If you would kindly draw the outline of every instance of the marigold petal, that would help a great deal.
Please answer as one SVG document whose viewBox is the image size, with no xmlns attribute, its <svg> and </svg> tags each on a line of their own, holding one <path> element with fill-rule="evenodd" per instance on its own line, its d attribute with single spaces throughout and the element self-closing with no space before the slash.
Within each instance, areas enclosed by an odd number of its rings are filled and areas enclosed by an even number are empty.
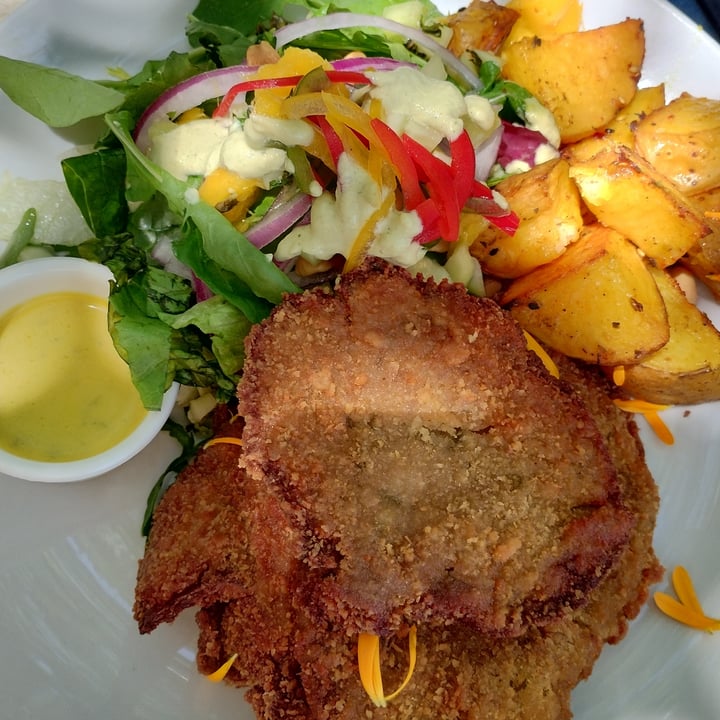
<svg viewBox="0 0 720 720">
<path fill-rule="evenodd" d="M 205 677 L 212 682 L 218 683 L 222 681 L 226 676 L 239 654 L 235 653 L 220 667 L 212 673 L 211 673 Z"/>
<path fill-rule="evenodd" d="M 693 583 L 687 570 L 682 566 L 677 566 L 672 573 L 672 583 L 679 600 L 687 607 L 699 614 L 705 616 L 705 613 L 696 594 Z"/>
<path fill-rule="evenodd" d="M 542 346 L 531 334 L 526 331 L 523 331 L 528 349 L 535 353 L 540 359 L 547 370 L 553 377 L 558 378 L 560 376 L 558 367 Z"/>
<path fill-rule="evenodd" d="M 216 437 L 209 440 L 204 444 L 203 448 L 206 449 L 214 445 L 219 444 L 231 444 L 241 446 L 244 444 L 241 438 L 230 436 L 222 436 L 220 437 Z"/>
<path fill-rule="evenodd" d="M 409 659 L 408 668 L 405 678 L 397 689 L 389 695 L 384 695 L 380 657 L 380 639 L 378 635 L 367 633 L 360 633 L 358 637 L 358 665 L 361 682 L 366 692 L 374 704 L 378 707 L 386 707 L 388 702 L 397 697 L 405 688 L 409 682 L 414 672 L 416 663 L 417 632 L 415 625 L 409 629 L 408 641 L 409 645 Z"/>
<path fill-rule="evenodd" d="M 665 614 L 671 618 L 681 623 L 693 628 L 710 632 L 715 632 L 720 630 L 720 620 L 708 617 L 701 613 L 696 612 L 666 593 L 660 592 L 656 592 L 653 597 L 658 608 Z"/>
</svg>

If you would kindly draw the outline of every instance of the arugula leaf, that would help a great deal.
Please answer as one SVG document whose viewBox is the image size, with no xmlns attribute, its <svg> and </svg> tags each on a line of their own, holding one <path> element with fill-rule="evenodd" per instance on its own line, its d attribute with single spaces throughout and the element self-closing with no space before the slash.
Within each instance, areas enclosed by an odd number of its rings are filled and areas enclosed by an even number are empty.
<svg viewBox="0 0 720 720">
<path fill-rule="evenodd" d="M 503 78 L 499 64 L 491 60 L 483 60 L 479 55 L 475 55 L 475 60 L 478 67 L 478 74 L 481 84 L 478 94 L 486 98 L 494 104 L 503 106 L 499 114 L 502 118 L 511 122 L 518 121 L 525 122 L 525 104 L 528 99 L 533 97 L 529 91 L 516 83 Z"/>
<path fill-rule="evenodd" d="M 58 69 L 50 68 L 33 63 L 0 56 L 0 87 L 14 103 L 49 126 L 54 128 L 71 126 L 84 119 L 101 116 L 121 106 L 125 98 L 124 94 L 102 84 Z"/>
</svg>

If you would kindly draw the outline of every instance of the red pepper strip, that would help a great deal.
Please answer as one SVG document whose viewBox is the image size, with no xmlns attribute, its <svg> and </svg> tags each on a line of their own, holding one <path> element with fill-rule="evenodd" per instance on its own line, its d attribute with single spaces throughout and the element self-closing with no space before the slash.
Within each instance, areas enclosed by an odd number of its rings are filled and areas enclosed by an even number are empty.
<svg viewBox="0 0 720 720">
<path fill-rule="evenodd" d="M 229 112 L 231 106 L 237 96 L 241 93 L 261 89 L 294 86 L 299 82 L 302 76 L 289 76 L 277 78 L 260 78 L 244 81 L 231 87 L 225 95 L 220 103 L 214 111 L 212 117 L 214 118 L 226 116 Z"/>
<path fill-rule="evenodd" d="M 445 240 L 452 242 L 457 240 L 459 232 L 459 225 L 460 205 L 458 199 L 457 189 L 451 167 L 442 160 L 436 157 L 422 145 L 406 134 L 403 134 L 402 139 L 411 157 L 420 171 L 420 180 L 425 183 L 428 193 L 437 205 L 440 215 L 439 222 L 440 236 Z"/>
<path fill-rule="evenodd" d="M 213 113 L 213 118 L 227 115 L 235 99 L 240 93 L 254 90 L 281 87 L 296 86 L 304 76 L 297 75 L 274 78 L 260 78 L 247 80 L 232 86 L 225 95 L 220 103 Z M 336 83 L 343 82 L 351 84 L 368 84 L 372 81 L 361 72 L 353 71 L 326 70 L 326 74 L 329 80 Z"/>
<path fill-rule="evenodd" d="M 471 197 L 478 198 L 493 199 L 492 190 L 484 183 L 480 182 L 476 180 L 472 186 L 472 190 Z"/>
<path fill-rule="evenodd" d="M 439 227 L 440 217 L 440 212 L 436 203 L 432 198 L 428 198 L 414 208 L 414 210 L 420 218 L 423 228 L 413 239 L 417 243 L 424 244 L 438 239 L 440 235 Z"/>
<path fill-rule="evenodd" d="M 455 185 L 458 197 L 458 203 L 461 209 L 467 200 L 473 193 L 475 181 L 475 171 L 476 165 L 475 150 L 467 130 L 463 130 L 455 139 L 450 142 L 451 168 L 455 178 Z"/>
<path fill-rule="evenodd" d="M 332 127 L 324 115 L 308 116 L 308 120 L 314 123 L 319 128 L 323 135 L 327 144 L 334 166 L 332 169 L 336 170 L 340 155 L 343 151 L 343 147 L 341 139 Z"/>
<path fill-rule="evenodd" d="M 507 234 L 511 236 L 514 235 L 518 228 L 520 220 L 516 213 L 509 211 L 502 215 L 498 216 L 494 215 L 485 215 L 486 219 Z"/>
<path fill-rule="evenodd" d="M 400 137 L 386 124 L 377 118 L 373 118 L 370 123 L 387 154 L 389 160 L 397 172 L 403 197 L 404 209 L 410 211 L 414 210 L 426 199 L 420 186 L 417 169 L 409 153 Z"/>
</svg>

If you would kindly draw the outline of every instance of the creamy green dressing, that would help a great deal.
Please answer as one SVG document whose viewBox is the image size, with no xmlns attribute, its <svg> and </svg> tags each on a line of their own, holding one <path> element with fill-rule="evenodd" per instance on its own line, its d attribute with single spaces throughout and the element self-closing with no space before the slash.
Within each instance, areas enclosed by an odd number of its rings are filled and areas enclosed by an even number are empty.
<svg viewBox="0 0 720 720">
<path fill-rule="evenodd" d="M 107 329 L 107 300 L 80 292 L 57 292 L 39 296 L 12 309 L 0 318 L 0 447 L 7 452 L 38 461 L 61 462 L 80 460 L 107 450 L 128 436 L 145 417 L 146 412 L 132 383 L 128 367 L 115 351 Z"/>
</svg>

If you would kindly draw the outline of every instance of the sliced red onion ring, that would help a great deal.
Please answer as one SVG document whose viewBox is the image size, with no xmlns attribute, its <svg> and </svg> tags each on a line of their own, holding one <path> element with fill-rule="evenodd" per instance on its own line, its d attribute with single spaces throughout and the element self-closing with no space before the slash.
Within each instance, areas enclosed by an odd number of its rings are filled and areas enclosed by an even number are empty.
<svg viewBox="0 0 720 720">
<path fill-rule="evenodd" d="M 549 142 L 546 137 L 540 132 L 515 124 L 503 120 L 503 128 L 502 139 L 498 152 L 497 161 L 504 167 L 512 161 L 523 161 L 532 167 L 535 163 L 535 157 L 538 147 Z"/>
<path fill-rule="evenodd" d="M 287 25 L 279 29 L 275 34 L 276 48 L 278 49 L 300 38 L 321 30 L 332 30 L 364 26 L 385 30 L 409 38 L 422 47 L 439 56 L 450 72 L 463 79 L 470 87 L 475 88 L 479 86 L 479 79 L 470 69 L 448 50 L 422 31 L 382 17 L 373 15 L 347 12 L 338 12 L 322 16 L 314 17 Z"/>
<path fill-rule="evenodd" d="M 475 175 L 475 179 L 484 182 L 488 177 L 492 168 L 496 161 L 499 149 L 501 144 L 503 133 L 502 125 L 499 125 L 497 129 L 480 145 L 475 148 L 476 166 Z"/>
<path fill-rule="evenodd" d="M 356 71 L 360 72 L 371 71 L 390 71 L 402 67 L 416 67 L 418 66 L 410 62 L 402 61 L 387 57 L 349 57 L 336 60 L 331 63 L 335 70 L 344 71 Z"/>
<path fill-rule="evenodd" d="M 262 219 L 256 224 L 250 227 L 245 233 L 248 240 L 258 248 L 263 248 L 297 223 L 308 211 L 312 203 L 312 197 L 294 188 L 283 189 Z"/>
<path fill-rule="evenodd" d="M 135 142 L 142 152 L 146 153 L 149 147 L 149 129 L 156 120 L 178 115 L 211 99 L 224 96 L 233 86 L 251 77 L 257 70 L 257 66 L 237 65 L 204 72 L 183 81 L 162 93 L 142 114 L 135 128 L 134 135 Z M 401 66 L 411 64 L 389 58 L 378 57 L 374 58 L 359 57 L 339 60 L 332 63 L 334 68 L 340 70 L 391 70 Z"/>
<path fill-rule="evenodd" d="M 246 79 L 256 72 L 256 67 L 245 65 L 238 65 L 204 72 L 183 81 L 162 93 L 142 114 L 135 128 L 134 135 L 135 143 L 143 153 L 147 152 L 149 145 L 149 129 L 156 120 L 180 114 L 213 98 L 221 97 L 233 86 Z"/>
</svg>

